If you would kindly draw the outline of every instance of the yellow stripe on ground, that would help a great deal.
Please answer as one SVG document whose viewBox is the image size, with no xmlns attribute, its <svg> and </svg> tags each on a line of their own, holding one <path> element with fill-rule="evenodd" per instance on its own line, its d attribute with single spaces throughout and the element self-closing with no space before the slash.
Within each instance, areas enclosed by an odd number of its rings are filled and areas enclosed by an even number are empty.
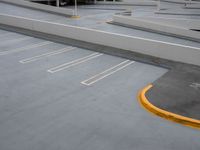
<svg viewBox="0 0 200 150">
<path fill-rule="evenodd" d="M 72 16 L 69 18 L 75 19 L 79 19 L 81 17 L 79 16 Z"/>
<path fill-rule="evenodd" d="M 186 126 L 198 129 L 200 129 L 200 120 L 198 120 L 183 116 L 166 111 L 159 108 L 155 106 L 149 102 L 145 95 L 147 91 L 151 89 L 154 86 L 151 84 L 147 86 L 140 91 L 138 95 L 138 99 L 143 107 L 149 111 L 154 114 L 170 121 L 172 121 Z"/>
</svg>

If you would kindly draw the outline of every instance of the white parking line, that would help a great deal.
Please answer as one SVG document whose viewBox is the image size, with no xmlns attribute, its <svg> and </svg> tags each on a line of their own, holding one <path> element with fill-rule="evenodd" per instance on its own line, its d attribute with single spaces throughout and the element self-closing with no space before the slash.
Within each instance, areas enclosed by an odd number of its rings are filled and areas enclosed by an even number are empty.
<svg viewBox="0 0 200 150">
<path fill-rule="evenodd" d="M 134 63 L 134 61 L 127 60 L 122 62 L 121 63 L 110 68 L 96 75 L 95 75 L 88 79 L 81 82 L 81 84 L 83 84 L 89 86 L 99 81 L 100 80 L 104 79 L 104 78 L 113 74 L 117 72 L 118 71 L 119 71 L 128 66 Z"/>
<path fill-rule="evenodd" d="M 4 45 L 13 43 L 22 41 L 30 39 L 32 39 L 32 37 L 25 37 L 21 38 L 17 38 L 4 41 L 2 42 L 4 43 L 0 43 L 0 46 L 3 46 Z"/>
<path fill-rule="evenodd" d="M 35 44 L 30 45 L 20 48 L 18 48 L 6 51 L 0 52 L 0 56 L 14 53 L 19 52 L 26 50 L 29 50 L 30 49 L 39 47 L 53 43 L 53 42 L 46 41 L 44 42 L 43 42 Z"/>
<path fill-rule="evenodd" d="M 104 54 L 98 53 L 93 53 L 93 54 L 80 58 L 64 64 L 58 66 L 50 69 L 48 70 L 47 71 L 51 73 L 54 73 L 68 68 L 74 66 L 88 61 L 95 58 L 100 56 Z"/>
<path fill-rule="evenodd" d="M 53 52 L 46 53 L 39 55 L 29 58 L 21 60 L 18 62 L 25 64 L 25 63 L 29 63 L 34 61 L 39 60 L 43 58 L 48 57 L 59 54 L 70 51 L 74 49 L 75 49 L 75 47 L 71 47 L 70 45 L 70 47 L 59 49 L 61 50 L 57 50 Z"/>
</svg>

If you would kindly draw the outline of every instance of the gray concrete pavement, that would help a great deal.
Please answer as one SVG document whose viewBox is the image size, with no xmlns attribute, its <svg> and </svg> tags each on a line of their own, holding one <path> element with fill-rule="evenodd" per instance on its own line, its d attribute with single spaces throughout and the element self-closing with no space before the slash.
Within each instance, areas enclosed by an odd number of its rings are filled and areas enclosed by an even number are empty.
<svg viewBox="0 0 200 150">
<path fill-rule="evenodd" d="M 90 86 L 83 85 L 81 82 L 126 60 L 125 59 L 104 54 L 99 57 L 52 74 L 46 71 L 50 68 L 90 55 L 95 52 L 84 49 L 76 48 L 70 51 L 60 54 L 47 57 L 25 64 L 18 62 L 24 59 L 29 58 L 58 50 L 70 46 L 57 43 L 50 43 L 50 44 L 0 56 L 0 140 L 0 150 L 53 150 L 57 149 L 64 150 L 103 150 L 119 150 L 123 149 L 130 150 L 134 149 L 141 150 L 147 149 L 152 150 L 169 150 L 173 149 L 180 150 L 186 149 L 197 150 L 200 148 L 200 142 L 199 144 L 200 135 L 198 131 L 169 122 L 154 116 L 142 109 L 137 100 L 137 92 L 146 85 L 156 80 L 168 71 L 166 69 L 142 63 L 136 62 L 102 79 Z M 29 41 L 18 42 L 16 45 L 7 45 L 6 51 L 11 51 L 17 47 L 22 47 L 35 43 L 44 42 L 44 40 L 34 38 Z M 4 47 L 0 47 L 0 51 L 5 51 Z M 8 32 L 0 30 L 0 34 Z"/>
</svg>

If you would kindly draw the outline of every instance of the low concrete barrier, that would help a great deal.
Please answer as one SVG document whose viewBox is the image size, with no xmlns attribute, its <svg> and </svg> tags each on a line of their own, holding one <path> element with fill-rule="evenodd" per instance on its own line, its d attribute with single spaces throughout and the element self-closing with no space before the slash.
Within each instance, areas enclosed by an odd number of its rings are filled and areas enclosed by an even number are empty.
<svg viewBox="0 0 200 150">
<path fill-rule="evenodd" d="M 163 2 L 175 3 L 180 4 L 192 4 L 190 3 L 195 4 L 196 2 L 196 1 L 184 0 L 160 0 Z M 197 2 L 197 3 L 198 3 L 199 2 Z"/>
<path fill-rule="evenodd" d="M 153 1 L 139 1 L 141 0 L 134 1 L 134 0 L 130 2 L 114 2 L 104 1 L 106 2 L 102 1 L 97 1 L 96 4 L 99 4 L 102 5 L 100 4 L 105 5 L 125 5 L 132 6 L 130 5 L 135 6 L 157 6 L 157 2 Z"/>
<path fill-rule="evenodd" d="M 22 0 L 0 0 L 0 2 L 2 2 L 10 4 L 19 6 L 23 7 L 28 8 L 39 10 L 45 11 L 48 12 L 57 14 L 67 16 L 73 16 L 74 14 L 74 10 L 70 9 L 56 7 L 48 5 L 47 5 L 36 3 L 31 2 Z"/>
<path fill-rule="evenodd" d="M 187 39 L 192 40 L 199 42 L 200 42 L 200 34 L 199 32 L 190 30 L 183 27 L 179 27 L 174 25 L 167 24 L 167 22 L 166 21 L 162 23 L 163 22 L 155 22 L 155 20 L 153 21 L 135 18 L 133 17 L 129 17 L 116 15 L 114 16 L 113 17 L 113 22 L 116 23 L 127 26 L 134 27 L 142 29 L 154 31 L 160 33 L 174 36 Z"/>
<path fill-rule="evenodd" d="M 133 18 L 140 19 L 146 21 L 148 21 L 161 24 L 166 25 L 181 27 L 190 30 L 188 29 L 193 29 L 200 30 L 200 20 L 194 19 L 189 19 L 179 18 L 175 18 L 159 17 L 154 17 L 146 16 L 142 16 L 140 17 L 135 17 Z"/>
<path fill-rule="evenodd" d="M 200 9 L 200 1 L 199 3 L 193 4 L 189 4 L 183 7 L 183 8 L 188 9 Z"/>
<path fill-rule="evenodd" d="M 66 38 L 70 38 L 76 40 L 107 46 L 124 50 L 131 51 L 152 56 L 166 59 L 180 62 L 192 64 L 200 66 L 200 48 L 165 42 L 142 38 L 113 33 L 112 33 L 79 27 L 74 26 L 55 23 L 50 22 L 31 19 L 4 14 L 0 14 L 0 24 L 7 25 L 11 26 L 25 29 L 39 32 L 49 34 Z"/>
<path fill-rule="evenodd" d="M 185 9 L 180 10 L 182 9 L 176 10 L 166 10 L 168 9 L 164 10 L 159 10 L 154 12 L 155 14 L 170 15 L 176 15 L 191 16 L 200 16 L 200 12 L 198 10 L 196 11 L 193 10 L 192 12 L 186 11 L 185 10 Z M 162 9 L 166 9 L 164 8 L 163 8 Z"/>
</svg>

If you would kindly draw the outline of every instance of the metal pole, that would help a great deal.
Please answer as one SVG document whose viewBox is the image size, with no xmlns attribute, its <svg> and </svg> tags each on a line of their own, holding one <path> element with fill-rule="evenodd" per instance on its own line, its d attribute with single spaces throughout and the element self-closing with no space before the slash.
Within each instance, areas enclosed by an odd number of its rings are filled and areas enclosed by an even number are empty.
<svg viewBox="0 0 200 150">
<path fill-rule="evenodd" d="M 160 0 L 158 0 L 157 3 L 157 11 L 160 11 Z"/>
<path fill-rule="evenodd" d="M 78 16 L 77 7 L 77 0 L 75 0 L 75 16 Z"/>
<path fill-rule="evenodd" d="M 59 1 L 61 0 L 56 0 L 56 6 L 59 7 Z"/>
</svg>

